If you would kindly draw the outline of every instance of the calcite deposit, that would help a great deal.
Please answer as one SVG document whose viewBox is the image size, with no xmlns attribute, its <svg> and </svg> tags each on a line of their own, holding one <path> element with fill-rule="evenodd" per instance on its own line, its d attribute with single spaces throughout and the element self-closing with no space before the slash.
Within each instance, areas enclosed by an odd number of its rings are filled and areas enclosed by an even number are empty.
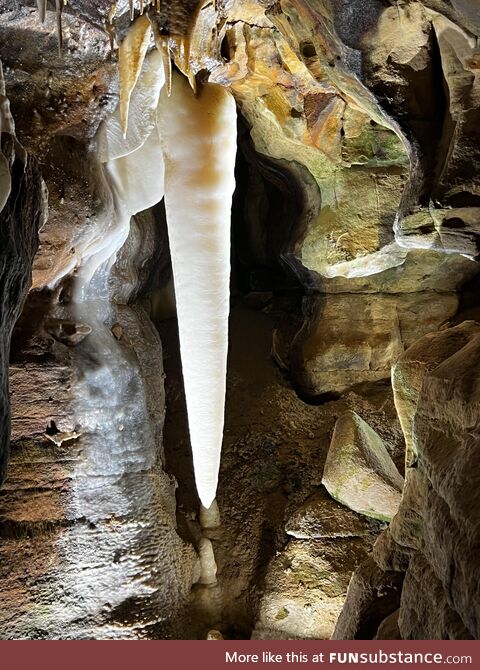
<svg viewBox="0 0 480 670">
<path fill-rule="evenodd" d="M 4 639 L 235 639 L 239 638 L 460 639 L 479 638 L 479 413 L 480 63 L 478 3 L 473 0 L 171 0 L 71 0 L 67 3 L 0 0 L 0 589 L 0 637 Z"/>
</svg>

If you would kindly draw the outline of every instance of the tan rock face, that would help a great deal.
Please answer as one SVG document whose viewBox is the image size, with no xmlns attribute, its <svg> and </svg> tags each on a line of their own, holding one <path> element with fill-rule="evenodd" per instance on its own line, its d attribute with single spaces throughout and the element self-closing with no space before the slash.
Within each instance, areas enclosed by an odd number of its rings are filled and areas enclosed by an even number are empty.
<svg viewBox="0 0 480 670">
<path fill-rule="evenodd" d="M 58 55 L 54 12 L 42 24 L 32 3 L 0 1 L 0 52 L 19 137 L 30 154 L 27 162 L 3 125 L 0 167 L 0 280 L 7 285 L 0 314 L 0 372 L 7 364 L 9 334 L 26 290 L 43 202 L 38 161 L 49 192 L 49 217 L 40 231 L 40 249 L 33 262 L 33 292 L 16 329 L 11 365 L 13 458 L 8 479 L 0 495 L 2 619 L 3 636 L 46 637 L 167 637 L 202 628 L 199 622 L 183 628 L 185 612 L 203 613 L 214 638 L 223 633 L 219 612 L 256 637 L 331 637 L 356 565 L 364 564 L 352 580 L 335 637 L 479 637 L 479 600 L 476 450 L 478 440 L 477 323 L 448 328 L 456 313 L 463 284 L 478 272 L 480 92 L 477 3 L 460 0 L 392 3 L 358 0 L 216 0 L 173 0 L 138 20 L 130 32 L 129 3 L 106 0 L 73 0 L 63 8 L 63 48 Z M 156 112 L 149 64 L 162 65 L 168 83 L 171 59 L 195 89 L 207 81 L 226 87 L 234 95 L 239 113 L 238 189 L 234 215 L 235 290 L 263 291 L 271 297 L 258 309 L 273 310 L 275 333 L 255 363 L 254 380 L 237 408 L 238 386 L 260 333 L 248 331 L 230 383 L 229 458 L 220 495 L 230 527 L 209 529 L 212 543 L 203 542 L 205 585 L 191 611 L 190 588 L 200 575 L 195 552 L 175 531 L 175 485 L 164 472 L 162 429 L 165 408 L 159 337 L 140 304 L 149 291 L 154 314 L 175 315 L 172 299 L 165 310 L 162 293 L 169 276 L 168 244 L 161 205 L 138 215 L 104 292 L 116 305 L 102 324 L 103 301 L 83 311 L 72 307 L 72 293 L 85 247 L 101 244 L 115 205 L 91 145 L 101 121 L 118 106 L 118 45 L 124 98 L 117 121 L 139 118 L 153 128 Z M 391 377 L 406 445 L 406 477 L 401 506 L 364 563 L 380 526 L 329 499 L 319 485 L 333 423 L 353 403 L 359 414 L 371 399 L 380 409 L 376 419 L 364 416 L 381 434 L 395 432 L 391 396 L 380 383 Z M 354 414 L 339 420 L 323 477 L 332 494 L 361 513 L 389 520 L 397 509 L 402 482 L 375 432 Z M 302 294 L 304 304 L 279 317 L 273 304 L 284 286 Z M 271 351 L 282 373 L 263 373 Z M 313 409 L 294 396 L 290 382 L 302 398 L 328 404 Z M 19 197 L 8 201 L 11 180 Z M 0 421 L 0 443 L 9 423 Z M 218 549 L 218 572 L 211 552 Z M 4 415 L 7 395 L 0 390 Z"/>
<path fill-rule="evenodd" d="M 336 201 L 345 230 L 335 228 L 335 208 L 331 206 L 325 183 L 318 182 L 322 201 L 317 218 L 313 217 L 305 237 L 296 249 L 303 264 L 323 276 L 311 279 L 320 295 L 307 301 L 304 308 L 305 325 L 294 343 L 292 373 L 303 393 L 312 396 L 343 390 L 356 384 L 389 376 L 390 369 L 404 349 L 425 333 L 433 332 L 456 311 L 454 294 L 438 296 L 438 276 L 461 260 L 448 290 L 455 290 L 474 267 L 455 254 L 477 258 L 477 214 L 475 206 L 477 163 L 474 149 L 466 149 L 476 133 L 468 118 L 477 118 L 478 79 L 468 70 L 476 56 L 475 42 L 464 30 L 422 4 L 414 2 L 380 11 L 360 36 L 337 7 L 333 14 L 345 39 L 362 53 L 364 82 L 373 90 L 389 112 L 401 121 L 406 134 L 414 139 L 413 146 L 404 145 L 410 153 L 410 186 L 394 186 L 396 177 L 377 168 L 374 175 L 376 191 L 372 196 L 357 171 L 351 180 L 344 164 L 333 169 L 341 195 Z M 390 216 L 382 203 L 396 203 L 393 214 L 395 235 L 382 231 Z M 382 211 L 382 222 L 365 226 L 375 210 Z M 348 136 L 348 114 L 341 112 L 345 142 Z M 448 109 L 444 103 L 442 77 L 449 92 Z M 463 169 L 461 156 L 474 156 L 468 168 Z M 436 49 L 440 50 L 442 70 L 438 70 L 435 58 Z M 422 294 L 429 280 L 436 293 Z M 349 317 L 357 324 L 355 330 L 345 327 Z M 447 258 L 432 254 L 430 250 L 448 252 Z M 469 175 L 468 187 L 456 174 Z M 330 292 L 345 292 L 341 299 L 331 297 Z M 374 293 L 375 297 L 357 296 L 357 292 Z M 382 243 L 376 247 L 372 242 L 376 235 Z M 439 11 L 446 10 L 445 3 L 437 3 Z M 441 208 L 441 199 L 453 209 Z M 347 200 L 347 210 L 342 204 L 342 194 Z M 393 195 L 396 188 L 404 200 Z M 422 269 L 418 274 L 415 268 L 419 261 Z M 453 66 L 453 58 L 458 58 L 458 67 Z M 378 295 L 379 290 L 392 295 Z M 408 290 L 409 296 L 398 295 Z M 441 185 L 443 179 L 450 189 Z"/>
<path fill-rule="evenodd" d="M 419 292 L 418 294 L 391 295 L 385 294 L 333 294 L 308 299 L 308 305 L 304 309 L 312 314 L 307 325 L 298 335 L 294 344 L 293 368 L 302 389 L 310 395 L 343 391 L 356 384 L 389 378 L 391 367 L 407 347 L 417 339 L 419 333 L 435 330 L 448 318 L 454 316 L 459 302 L 454 292 L 436 294 Z"/>
<path fill-rule="evenodd" d="M 479 440 L 476 426 L 478 422 L 478 353 L 480 346 L 480 324 L 473 322 L 464 322 L 460 325 L 423 338 L 405 352 L 393 372 L 396 403 L 407 443 L 407 463 L 405 487 L 401 505 L 388 530 L 377 542 L 373 554 L 376 563 L 384 570 L 394 569 L 405 576 L 398 619 L 399 630 L 403 638 L 424 639 L 465 639 L 478 636 L 478 562 L 476 557 L 479 529 L 476 501 L 478 490 L 476 466 Z M 337 635 L 351 634 L 361 625 L 361 616 L 356 624 L 350 617 L 352 607 L 348 595 L 343 616 L 345 623 L 338 627 Z"/>
</svg>

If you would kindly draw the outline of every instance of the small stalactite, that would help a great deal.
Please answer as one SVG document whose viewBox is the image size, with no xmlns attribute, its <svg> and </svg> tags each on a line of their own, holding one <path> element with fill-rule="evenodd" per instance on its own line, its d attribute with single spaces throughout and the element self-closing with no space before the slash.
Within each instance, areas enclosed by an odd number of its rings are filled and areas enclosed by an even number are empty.
<svg viewBox="0 0 480 670">
<path fill-rule="evenodd" d="M 168 37 L 161 34 L 158 24 L 154 15 L 149 12 L 147 15 L 151 25 L 156 47 L 162 55 L 162 59 L 164 71 L 167 93 L 170 98 L 172 83 L 172 70 L 171 57 Z"/>
<path fill-rule="evenodd" d="M 111 51 L 113 52 L 115 45 L 116 37 L 116 33 L 114 25 L 114 19 L 116 14 L 117 8 L 115 2 L 111 6 L 105 21 L 105 29 L 109 37 L 110 47 Z"/>
<path fill-rule="evenodd" d="M 137 18 L 128 32 L 119 49 L 119 69 L 120 91 L 120 114 L 123 131 L 125 137 L 127 130 L 130 98 L 134 87 L 139 77 L 149 44 L 151 35 L 151 24 L 147 17 L 144 15 Z"/>
</svg>

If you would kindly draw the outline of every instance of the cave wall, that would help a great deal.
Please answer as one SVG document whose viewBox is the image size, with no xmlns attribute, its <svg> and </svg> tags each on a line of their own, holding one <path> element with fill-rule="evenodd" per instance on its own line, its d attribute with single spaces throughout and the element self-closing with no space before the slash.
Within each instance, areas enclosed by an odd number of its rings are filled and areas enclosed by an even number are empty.
<svg viewBox="0 0 480 670">
<path fill-rule="evenodd" d="M 350 576 L 357 564 L 335 637 L 478 637 L 475 550 L 478 532 L 474 515 L 477 394 L 473 365 L 478 327 L 458 315 L 462 286 L 478 273 L 479 195 L 479 23 L 468 3 L 459 0 L 394 3 L 331 0 L 207 3 L 196 13 L 196 2 L 170 2 L 156 19 L 167 32 L 190 37 L 190 64 L 181 61 L 178 43 L 172 43 L 170 54 L 184 74 L 229 87 L 242 118 L 239 145 L 244 160 L 235 210 L 235 250 L 246 271 L 241 291 L 292 287 L 303 295 L 301 312 L 282 319 L 275 338 L 283 344 L 275 359 L 302 399 L 320 403 L 357 392 L 373 398 L 375 383 L 389 381 L 392 369 L 395 401 L 407 446 L 406 483 L 400 510 L 364 562 L 378 528 L 364 527 L 347 540 L 330 528 L 325 536 L 288 540 L 277 557 L 261 568 L 263 596 L 257 598 L 254 637 L 329 637 L 341 610 Z M 0 495 L 2 584 L 8 606 L 3 609 L 3 637 L 170 637 L 186 635 L 185 618 L 200 571 L 196 552 L 176 531 L 175 482 L 166 475 L 161 435 L 165 408 L 161 343 L 149 317 L 145 294 L 160 265 L 163 273 L 156 290 L 168 280 L 168 251 L 159 217 L 147 212 L 137 218 L 113 272 L 113 302 L 106 335 L 98 319 L 72 305 L 75 276 L 86 240 L 95 241 L 112 205 L 93 147 L 98 125 L 119 103 L 116 46 L 129 30 L 128 2 L 119 2 L 112 20 L 109 2 L 72 1 L 63 9 L 63 47 L 59 54 L 53 11 L 41 25 L 34 2 L 0 2 L 0 52 L 19 137 L 33 158 L 27 158 L 2 125 L 2 153 L 16 194 L 2 209 L 0 281 L 5 285 L 1 315 L 4 382 L 10 333 L 20 312 L 33 264 L 32 290 L 15 332 L 10 369 L 12 400 L 12 457 L 8 478 Z M 116 356 L 125 372 L 123 382 L 141 400 L 113 441 L 109 420 L 112 404 L 93 380 L 100 351 L 108 339 L 112 368 Z M 383 408 L 377 417 L 369 404 L 369 419 L 381 425 L 394 420 Z M 44 198 L 38 161 L 49 192 L 49 217 L 43 222 Z M 20 551 L 25 558 L 14 571 L 9 569 Z M 8 442 L 8 422 L 1 421 L 3 443 Z M 285 592 L 291 600 L 292 619 L 285 612 Z M 333 585 L 318 574 L 335 573 Z M 325 505 L 323 489 L 315 508 Z M 102 420 L 94 426 L 92 407 Z M 124 585 L 141 573 L 134 587 Z M 36 256 L 36 233 L 42 223 Z"/>
<path fill-rule="evenodd" d="M 108 35 L 77 17 L 63 17 L 64 37 L 73 36 L 66 51 L 59 55 L 54 20 L 40 25 L 36 10 L 20 4 L 1 4 L 2 58 L 17 131 L 30 152 L 29 158 L 3 124 L 2 147 L 12 173 L 12 194 L 1 214 L 2 337 L 5 391 L 8 358 L 12 415 L 9 473 L 0 493 L 0 581 L 4 602 L 0 616 L 0 636 L 5 639 L 120 639 L 184 637 L 184 614 L 193 584 L 199 577 L 198 557 L 191 544 L 181 539 L 176 530 L 175 480 L 165 473 L 162 443 L 165 404 L 161 341 L 142 300 L 149 279 L 168 265 L 168 245 L 152 212 L 137 218 L 110 278 L 95 299 L 78 303 L 75 270 L 86 245 L 100 241 L 114 213 L 102 169 L 90 145 L 99 123 L 118 98 L 115 87 L 116 65 L 110 60 Z M 2 417 L 2 442 L 9 444 L 9 422 Z M 29 31 L 36 37 L 27 49 L 17 50 Z M 12 338 L 12 350 L 9 358 L 9 337 L 20 313 Z M 46 218 L 46 192 L 50 209 Z M 2 96 L 2 110 L 9 104 Z"/>
<path fill-rule="evenodd" d="M 479 441 L 478 428 L 478 381 L 477 356 L 480 328 L 478 322 L 464 321 L 458 325 L 423 337 L 405 352 L 395 366 L 392 375 L 396 404 L 406 439 L 406 481 L 401 505 L 389 528 L 377 539 L 369 565 L 365 564 L 352 579 L 344 609 L 336 627 L 335 638 L 364 638 L 370 611 L 376 611 L 385 585 L 395 578 L 398 586 L 389 601 L 390 614 L 395 613 L 395 625 L 390 627 L 388 635 L 397 635 L 404 639 L 478 639 L 478 565 L 476 548 L 479 533 L 476 502 L 478 495 L 477 470 Z M 381 619 L 377 618 L 369 636 L 382 636 Z"/>
<path fill-rule="evenodd" d="M 10 436 L 10 409 L 8 371 L 11 335 L 31 283 L 31 269 L 34 255 L 38 246 L 38 231 L 45 219 L 46 201 L 44 187 L 37 161 L 28 155 L 16 138 L 13 118 L 10 113 L 9 102 L 5 95 L 4 77 L 0 67 L 0 140 L 1 144 L 0 161 L 0 312 L 0 480 L 4 480 L 8 460 Z"/>
</svg>

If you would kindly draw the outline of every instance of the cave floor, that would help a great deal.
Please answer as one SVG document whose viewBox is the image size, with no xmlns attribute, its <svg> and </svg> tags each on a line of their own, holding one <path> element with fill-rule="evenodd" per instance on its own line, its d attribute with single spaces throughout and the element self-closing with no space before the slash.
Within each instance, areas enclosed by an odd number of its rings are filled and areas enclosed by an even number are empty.
<svg viewBox="0 0 480 670">
<path fill-rule="evenodd" d="M 301 602 L 308 613 L 312 610 L 311 599 L 323 599 L 325 588 L 318 592 L 318 583 L 301 575 L 293 585 L 282 586 L 282 578 L 277 571 L 291 573 L 292 548 L 308 549 L 310 555 L 325 555 L 325 542 L 292 540 L 285 532 L 285 519 L 320 488 L 323 468 L 336 418 L 347 409 L 355 410 L 380 433 L 397 464 L 402 469 L 403 443 L 389 383 L 368 386 L 322 405 L 307 404 L 297 396 L 286 375 L 276 364 L 271 355 L 273 329 L 288 325 L 289 315 L 272 304 L 262 310 L 247 308 L 240 299 L 231 310 L 225 432 L 217 500 L 222 518 L 222 527 L 211 534 L 218 568 L 218 587 L 207 598 L 203 592 L 193 598 L 184 616 L 183 627 L 186 638 L 204 638 L 210 628 L 218 628 L 227 638 L 249 638 L 254 630 L 265 593 L 272 589 L 279 591 L 277 620 L 281 630 L 259 635 L 270 637 L 328 637 L 341 608 L 349 578 L 349 567 L 340 566 L 346 573 L 338 588 L 326 592 L 331 598 L 322 603 L 321 614 L 314 612 L 303 621 L 303 610 L 289 629 L 281 602 Z M 163 344 L 167 406 L 164 439 L 167 469 L 177 480 L 178 525 L 180 534 L 189 539 L 189 524 L 198 511 L 189 445 L 185 403 L 182 384 L 176 321 L 172 319 L 157 324 Z M 368 538 L 357 553 L 358 543 L 346 545 L 354 564 L 371 546 L 382 525 L 372 521 Z M 335 571 L 335 562 L 345 563 L 344 546 L 334 540 L 326 541 L 327 551 L 334 551 L 329 563 Z M 325 617 L 325 626 L 318 627 L 317 617 Z M 209 393 L 207 379 L 204 393 Z"/>
</svg>

